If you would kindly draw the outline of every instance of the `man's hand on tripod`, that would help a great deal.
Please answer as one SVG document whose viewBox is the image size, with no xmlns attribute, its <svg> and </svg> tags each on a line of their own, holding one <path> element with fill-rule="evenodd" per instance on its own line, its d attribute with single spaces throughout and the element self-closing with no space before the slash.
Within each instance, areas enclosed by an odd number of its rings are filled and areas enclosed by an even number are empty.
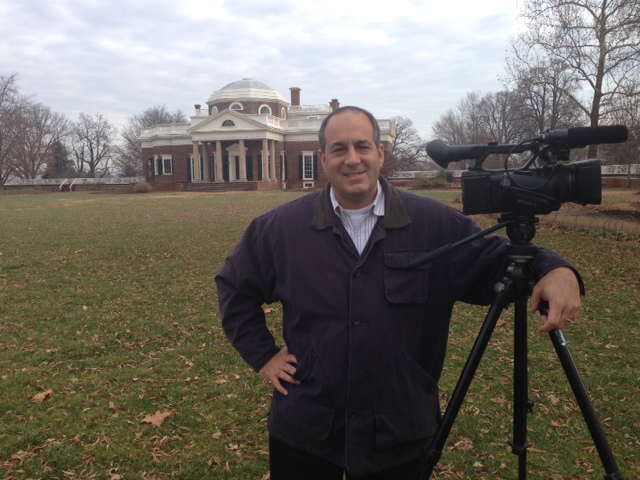
<svg viewBox="0 0 640 480">
<path fill-rule="evenodd" d="M 541 278 L 534 287 L 531 296 L 531 312 L 539 311 L 544 324 L 538 330 L 542 333 L 564 328 L 569 323 L 577 319 L 581 303 L 581 288 L 576 273 L 568 267 L 560 267 L 551 271 Z M 548 303 L 548 312 L 543 311 L 543 301 Z"/>
</svg>

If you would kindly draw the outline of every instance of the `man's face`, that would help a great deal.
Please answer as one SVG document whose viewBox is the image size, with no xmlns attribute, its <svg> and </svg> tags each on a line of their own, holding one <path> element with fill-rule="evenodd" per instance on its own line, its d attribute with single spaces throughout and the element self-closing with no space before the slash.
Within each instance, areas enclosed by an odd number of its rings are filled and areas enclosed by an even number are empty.
<svg viewBox="0 0 640 480">
<path fill-rule="evenodd" d="M 360 112 L 347 110 L 331 118 L 325 128 L 326 147 L 324 152 L 320 150 L 319 155 L 324 170 L 336 196 L 341 206 L 346 209 L 357 209 L 366 207 L 374 201 L 377 193 L 377 182 L 384 159 L 384 150 L 382 145 L 376 148 L 373 127 L 367 116 Z"/>
</svg>

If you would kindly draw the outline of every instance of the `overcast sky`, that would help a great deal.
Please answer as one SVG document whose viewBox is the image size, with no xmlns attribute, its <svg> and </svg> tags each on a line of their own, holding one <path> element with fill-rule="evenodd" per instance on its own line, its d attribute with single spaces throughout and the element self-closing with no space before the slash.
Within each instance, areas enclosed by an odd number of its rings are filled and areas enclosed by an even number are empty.
<svg viewBox="0 0 640 480">
<path fill-rule="evenodd" d="M 192 116 L 196 102 L 204 105 L 212 93 L 231 82 L 250 77 L 269 85 L 290 100 L 290 87 L 301 87 L 301 104 L 327 104 L 336 97 L 342 105 L 357 105 L 371 110 L 378 118 L 409 117 L 424 139 L 431 139 L 431 124 L 469 92 L 489 93 L 503 89 L 498 77 L 503 71 L 510 38 L 519 28 L 517 0 L 195 0 L 1 0 L 0 5 L 0 75 L 18 74 L 20 92 L 76 121 L 81 112 L 93 115 L 100 112 L 119 128 L 132 116 L 160 103 Z"/>
</svg>

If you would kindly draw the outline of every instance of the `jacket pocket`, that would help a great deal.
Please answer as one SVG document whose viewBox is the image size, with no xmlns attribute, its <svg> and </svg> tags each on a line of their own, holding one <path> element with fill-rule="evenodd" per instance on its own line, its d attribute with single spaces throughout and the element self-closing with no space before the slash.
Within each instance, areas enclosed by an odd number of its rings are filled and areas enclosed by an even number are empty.
<svg viewBox="0 0 640 480">
<path fill-rule="evenodd" d="M 403 350 L 383 377 L 376 394 L 375 414 L 376 430 L 376 446 L 381 449 L 387 449 L 402 444 L 419 441 L 426 441 L 436 433 L 440 419 L 440 412 L 437 383 Z"/>
<path fill-rule="evenodd" d="M 411 251 L 404 251 L 384 252 L 384 284 L 385 296 L 389 302 L 403 304 L 413 304 L 426 302 L 428 295 L 428 283 L 430 263 L 416 267 L 410 267 L 409 264 L 427 251 Z"/>
<path fill-rule="evenodd" d="M 289 436 L 301 437 L 319 441 L 325 440 L 331 432 L 335 411 L 333 399 L 333 390 L 330 378 L 320 360 L 315 348 L 312 347 L 300 358 L 295 377 L 302 383 L 298 385 L 285 385 L 289 393 L 286 397 L 275 390 L 271 415 L 275 414 L 274 423 L 275 428 L 280 429 Z"/>
</svg>

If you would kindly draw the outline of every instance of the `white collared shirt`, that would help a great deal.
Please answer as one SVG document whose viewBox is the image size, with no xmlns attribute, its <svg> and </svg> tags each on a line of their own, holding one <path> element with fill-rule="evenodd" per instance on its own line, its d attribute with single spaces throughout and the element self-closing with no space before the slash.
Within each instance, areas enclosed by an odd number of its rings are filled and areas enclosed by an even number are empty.
<svg viewBox="0 0 640 480">
<path fill-rule="evenodd" d="M 344 209 L 339 203 L 337 198 L 334 193 L 333 188 L 330 189 L 330 196 L 335 213 L 339 218 L 353 241 L 360 255 L 365 247 L 368 241 L 372 231 L 379 217 L 384 216 L 385 212 L 384 199 L 384 193 L 378 180 L 376 199 L 374 199 L 373 203 L 363 208 L 354 210 Z"/>
</svg>

